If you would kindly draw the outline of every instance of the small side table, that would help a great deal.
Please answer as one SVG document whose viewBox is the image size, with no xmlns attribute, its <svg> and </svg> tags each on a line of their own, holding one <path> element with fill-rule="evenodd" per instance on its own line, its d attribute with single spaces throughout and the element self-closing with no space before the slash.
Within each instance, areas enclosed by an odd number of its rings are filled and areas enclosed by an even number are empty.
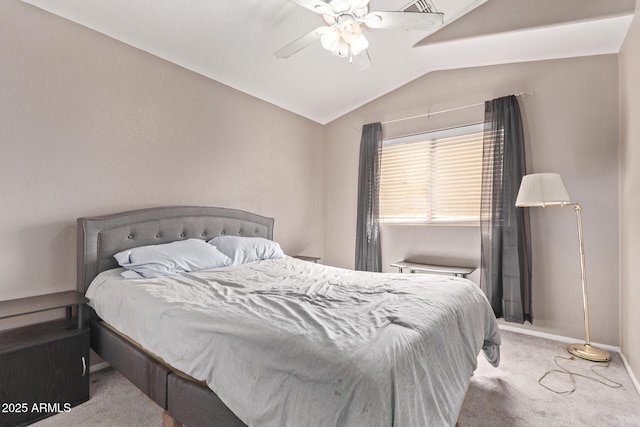
<svg viewBox="0 0 640 427">
<path fill-rule="evenodd" d="M 309 256 L 301 255 L 297 255 L 293 257 L 295 258 L 309 262 L 318 263 L 316 262 L 322 258 L 320 257 Z"/>
<path fill-rule="evenodd" d="M 89 400 L 89 353 L 90 337 L 89 328 L 82 323 L 82 308 L 88 300 L 84 295 L 74 291 L 69 291 L 0 302 L 0 319 L 62 308 L 66 308 L 66 318 L 43 322 L 7 330 L 0 332 L 0 404 L 5 405 L 0 412 L 0 425 L 25 425 L 60 412 L 67 412 L 72 407 Z M 77 321 L 72 315 L 72 306 L 78 306 L 78 316 Z"/>
<path fill-rule="evenodd" d="M 78 306 L 78 329 L 83 329 L 83 324 L 82 313 L 83 307 L 89 300 L 83 295 L 75 290 L 44 295 L 17 299 L 5 301 L 0 301 L 0 320 L 6 318 L 19 316 L 62 308 L 66 308 L 66 319 L 72 318 L 72 306 Z"/>
<path fill-rule="evenodd" d="M 403 261 L 390 264 L 393 267 L 398 268 L 401 274 L 405 268 L 411 273 L 415 273 L 416 271 L 428 273 L 443 274 L 466 278 L 466 276 L 472 273 L 476 269 L 473 267 L 466 267 L 448 266 L 427 264 Z"/>
</svg>

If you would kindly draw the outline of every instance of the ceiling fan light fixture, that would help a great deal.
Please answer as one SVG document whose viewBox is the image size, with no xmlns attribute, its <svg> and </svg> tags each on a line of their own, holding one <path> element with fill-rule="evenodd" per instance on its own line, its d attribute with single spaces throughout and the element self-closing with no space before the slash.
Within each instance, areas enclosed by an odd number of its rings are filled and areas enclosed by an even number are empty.
<svg viewBox="0 0 640 427">
<path fill-rule="evenodd" d="M 334 52 L 338 47 L 338 45 L 341 40 L 341 34 L 339 29 L 335 26 L 330 26 L 322 29 L 320 40 L 322 45 L 325 49 Z"/>
<path fill-rule="evenodd" d="M 326 24 L 314 30 L 274 53 L 277 58 L 286 58 L 319 39 L 323 47 L 334 55 L 349 58 L 349 62 L 356 60 L 362 70 L 369 68 L 370 60 L 367 50 L 369 43 L 362 29 L 376 29 L 431 30 L 434 26 L 443 24 L 443 13 L 427 11 L 410 11 L 406 8 L 402 11 L 380 11 L 370 12 L 370 0 L 288 0 L 320 15 Z"/>
<path fill-rule="evenodd" d="M 362 36 L 362 30 L 359 23 L 358 23 L 353 20 L 348 20 L 340 23 L 340 29 L 341 35 L 345 42 L 349 44 L 353 43 Z"/>
<path fill-rule="evenodd" d="M 352 54 L 357 56 L 368 48 L 369 44 L 368 40 L 366 38 L 363 34 L 359 34 L 361 35 L 353 42 L 350 45 L 351 50 Z"/>
<path fill-rule="evenodd" d="M 347 43 L 341 38 L 340 38 L 337 45 L 336 49 L 332 52 L 332 54 L 340 57 L 348 57 L 350 52 L 350 45 Z"/>
<path fill-rule="evenodd" d="M 357 55 L 367 49 L 369 45 L 368 41 L 362 32 L 361 24 L 352 19 L 348 19 L 330 26 L 324 27 L 320 29 L 320 40 L 323 47 L 334 55 L 341 57 L 348 57 L 352 55 Z"/>
</svg>

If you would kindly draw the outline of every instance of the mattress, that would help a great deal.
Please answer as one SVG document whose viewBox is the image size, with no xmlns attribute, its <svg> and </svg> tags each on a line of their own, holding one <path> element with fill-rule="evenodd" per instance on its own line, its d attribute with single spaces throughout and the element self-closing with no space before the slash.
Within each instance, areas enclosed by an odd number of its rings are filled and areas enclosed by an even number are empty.
<svg viewBox="0 0 640 427">
<path fill-rule="evenodd" d="M 451 426 L 455 424 L 481 349 L 495 367 L 499 362 L 500 338 L 496 320 L 484 295 L 475 284 L 465 279 L 439 275 L 367 273 L 325 266 L 288 257 L 281 260 L 267 260 L 240 265 L 150 279 L 123 279 L 120 269 L 107 270 L 94 279 L 86 294 L 91 306 L 102 319 L 177 369 L 207 384 L 238 417 L 249 426 L 385 426 Z"/>
</svg>

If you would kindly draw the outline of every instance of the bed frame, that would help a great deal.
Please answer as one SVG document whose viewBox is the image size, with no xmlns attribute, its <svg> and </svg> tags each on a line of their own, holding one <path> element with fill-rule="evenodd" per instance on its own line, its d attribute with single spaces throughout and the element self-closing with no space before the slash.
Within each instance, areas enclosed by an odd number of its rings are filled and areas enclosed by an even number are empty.
<svg viewBox="0 0 640 427">
<path fill-rule="evenodd" d="M 92 280 L 102 271 L 118 267 L 113 255 L 123 250 L 146 245 L 166 243 L 190 238 L 209 239 L 221 235 L 273 238 L 273 219 L 239 210 L 213 207 L 176 206 L 145 209 L 77 220 L 77 290 L 84 294 Z M 91 348 L 163 409 L 163 426 L 178 426 L 182 424 L 190 426 L 247 427 L 208 387 L 178 373 L 105 325 L 92 310 L 86 310 L 91 329 Z"/>
</svg>

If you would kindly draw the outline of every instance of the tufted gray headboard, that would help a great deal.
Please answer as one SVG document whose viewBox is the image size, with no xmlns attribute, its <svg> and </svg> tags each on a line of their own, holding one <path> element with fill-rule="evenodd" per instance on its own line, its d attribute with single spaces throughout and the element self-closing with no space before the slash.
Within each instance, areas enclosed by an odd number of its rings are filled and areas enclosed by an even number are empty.
<svg viewBox="0 0 640 427">
<path fill-rule="evenodd" d="M 141 246 L 166 243 L 191 238 L 207 240 L 219 235 L 232 235 L 239 236 L 273 238 L 273 219 L 240 210 L 214 207 L 182 206 L 172 206 L 137 210 L 90 218 L 78 218 L 77 223 L 77 290 L 84 294 L 92 280 L 102 271 L 118 267 L 113 255 L 123 250 Z"/>
</svg>

